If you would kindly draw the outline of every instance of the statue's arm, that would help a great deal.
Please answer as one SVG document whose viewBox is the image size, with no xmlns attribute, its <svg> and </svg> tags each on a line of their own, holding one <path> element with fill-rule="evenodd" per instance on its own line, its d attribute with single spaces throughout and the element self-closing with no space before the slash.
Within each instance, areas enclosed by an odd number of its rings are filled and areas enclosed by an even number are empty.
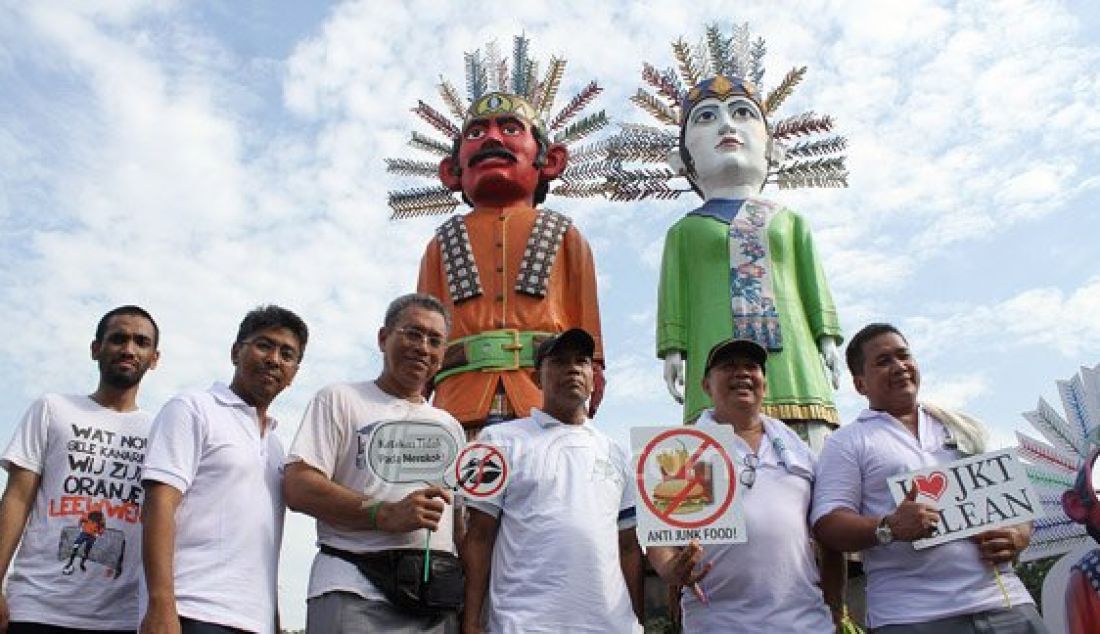
<svg viewBox="0 0 1100 634">
<path fill-rule="evenodd" d="M 658 292 L 658 306 L 656 324 L 657 356 L 663 359 L 663 376 L 670 395 L 679 403 L 684 403 L 685 353 L 687 348 L 686 326 L 687 318 L 686 284 L 682 264 L 682 256 L 676 226 L 666 236 L 662 258 Z"/>
<path fill-rule="evenodd" d="M 792 229 L 797 267 L 796 271 L 800 295 L 803 300 L 803 307 L 807 321 L 815 338 L 820 356 L 834 389 L 839 387 L 840 360 L 839 345 L 842 340 L 836 308 L 832 298 L 830 289 L 807 222 L 801 216 L 792 213 Z"/>
<path fill-rule="evenodd" d="M 822 335 L 817 342 L 821 358 L 834 390 L 839 389 L 840 359 L 838 349 L 838 338 L 827 335 Z"/>
</svg>

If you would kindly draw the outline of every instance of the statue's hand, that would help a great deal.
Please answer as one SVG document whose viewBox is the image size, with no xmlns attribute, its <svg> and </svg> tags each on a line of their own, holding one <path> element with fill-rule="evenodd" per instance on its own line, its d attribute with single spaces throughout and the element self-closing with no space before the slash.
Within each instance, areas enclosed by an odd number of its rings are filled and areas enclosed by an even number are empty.
<svg viewBox="0 0 1100 634">
<path fill-rule="evenodd" d="M 684 381 L 684 364 L 682 353 L 678 351 L 669 351 L 664 358 L 664 378 L 669 392 L 676 401 L 682 404 L 684 401 L 683 391 Z"/>
<path fill-rule="evenodd" d="M 818 345 L 823 363 L 827 374 L 830 378 L 834 390 L 839 388 L 840 361 L 836 340 L 832 337 L 826 335 L 819 338 Z"/>
</svg>

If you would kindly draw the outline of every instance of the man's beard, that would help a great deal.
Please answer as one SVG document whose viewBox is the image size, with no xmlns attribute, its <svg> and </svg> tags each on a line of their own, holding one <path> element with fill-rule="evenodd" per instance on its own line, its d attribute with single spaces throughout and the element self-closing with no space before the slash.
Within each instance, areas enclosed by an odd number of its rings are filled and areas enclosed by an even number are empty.
<svg viewBox="0 0 1100 634">
<path fill-rule="evenodd" d="M 143 377 L 147 369 L 139 364 L 137 368 L 132 372 L 119 371 L 114 369 L 109 365 L 101 368 L 100 375 L 103 382 L 112 387 L 118 389 L 128 389 L 133 387 L 139 383 Z"/>
</svg>

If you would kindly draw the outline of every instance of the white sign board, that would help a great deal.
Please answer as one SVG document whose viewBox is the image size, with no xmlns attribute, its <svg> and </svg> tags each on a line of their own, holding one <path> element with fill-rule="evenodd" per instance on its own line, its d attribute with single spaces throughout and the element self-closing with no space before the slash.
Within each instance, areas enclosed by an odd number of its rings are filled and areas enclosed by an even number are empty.
<svg viewBox="0 0 1100 634">
<path fill-rule="evenodd" d="M 491 443 L 480 441 L 475 441 L 466 445 L 458 455 L 450 481 L 462 496 L 476 500 L 489 500 L 498 497 L 504 490 L 510 475 L 510 471 L 505 454 L 501 447 Z"/>
<path fill-rule="evenodd" d="M 1004 449 L 973 456 L 951 463 L 923 469 L 891 478 L 889 482 L 890 491 L 896 502 L 900 503 L 914 484 L 917 488 L 916 502 L 932 505 L 939 511 L 940 519 L 936 533 L 931 537 L 913 542 L 914 548 L 921 549 L 972 536 L 991 529 L 1023 523 L 1042 516 L 1041 504 L 1013 449 Z"/>
<path fill-rule="evenodd" d="M 703 544 L 738 543 L 747 541 L 744 516 L 737 493 L 739 488 L 734 447 L 734 432 L 727 426 L 709 426 L 704 429 L 690 426 L 631 428 L 631 439 L 634 458 L 639 540 L 643 547 L 684 545 L 694 538 Z"/>
<path fill-rule="evenodd" d="M 454 436 L 448 428 L 437 422 L 428 420 L 395 420 L 378 423 L 360 429 L 358 435 L 357 465 L 361 468 L 367 465 L 382 479 L 393 484 L 408 483 L 441 484 L 454 462 L 463 439 Z"/>
</svg>

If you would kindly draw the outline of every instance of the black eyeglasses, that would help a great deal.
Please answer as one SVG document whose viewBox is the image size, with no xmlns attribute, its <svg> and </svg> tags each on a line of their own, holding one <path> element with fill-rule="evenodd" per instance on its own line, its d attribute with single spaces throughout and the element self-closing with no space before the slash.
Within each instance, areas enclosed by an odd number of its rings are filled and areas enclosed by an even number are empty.
<svg viewBox="0 0 1100 634">
<path fill-rule="evenodd" d="M 421 345 L 426 341 L 431 349 L 439 349 L 445 346 L 446 340 L 441 336 L 429 334 L 419 329 L 398 327 L 393 329 L 402 335 L 407 343 L 414 345 Z"/>
<path fill-rule="evenodd" d="M 756 453 L 748 453 L 743 457 L 742 462 L 744 469 L 740 470 L 739 479 L 740 483 L 747 488 L 751 489 L 755 482 L 756 478 L 756 472 L 759 465 L 759 459 Z"/>
<path fill-rule="evenodd" d="M 250 340 L 247 340 L 243 343 L 251 346 L 263 356 L 269 356 L 272 352 L 276 352 L 280 362 L 290 365 L 298 363 L 301 357 L 299 351 L 288 345 L 280 345 L 273 341 L 265 337 L 260 336 Z"/>
</svg>

